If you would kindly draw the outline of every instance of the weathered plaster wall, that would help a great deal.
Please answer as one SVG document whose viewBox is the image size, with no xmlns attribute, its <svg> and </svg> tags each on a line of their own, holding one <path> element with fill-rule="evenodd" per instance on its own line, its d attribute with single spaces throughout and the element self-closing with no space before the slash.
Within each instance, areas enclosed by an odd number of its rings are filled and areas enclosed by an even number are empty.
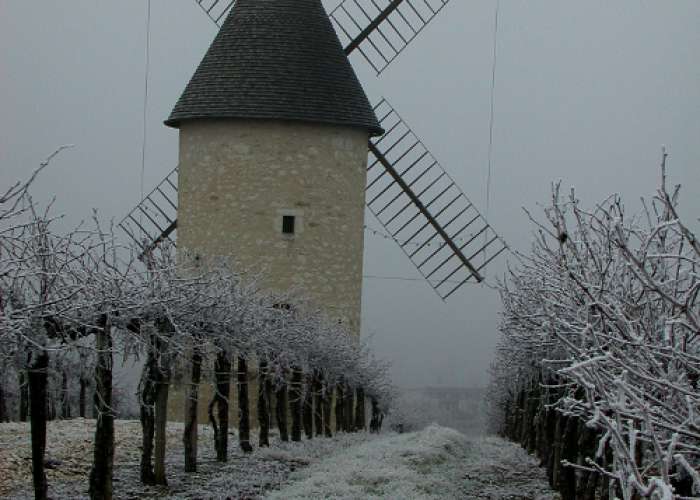
<svg viewBox="0 0 700 500">
<path fill-rule="evenodd" d="M 265 288 L 281 291 L 298 288 L 331 317 L 340 319 L 359 337 L 362 277 L 364 206 L 368 133 L 360 129 L 308 123 L 258 120 L 198 120 L 181 123 L 180 134 L 178 248 L 203 259 L 218 256 L 232 256 L 242 269 L 263 272 Z M 282 215 L 296 215 L 296 234 L 292 237 L 281 234 Z"/>
</svg>

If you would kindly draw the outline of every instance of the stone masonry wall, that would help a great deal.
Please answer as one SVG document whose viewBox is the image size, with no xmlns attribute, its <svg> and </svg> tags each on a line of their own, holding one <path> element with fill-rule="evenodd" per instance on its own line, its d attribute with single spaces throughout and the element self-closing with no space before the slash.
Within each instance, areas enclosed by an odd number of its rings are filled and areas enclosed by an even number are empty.
<svg viewBox="0 0 700 500">
<path fill-rule="evenodd" d="M 241 270 L 262 273 L 264 288 L 281 291 L 297 288 L 331 317 L 342 321 L 359 337 L 364 233 L 364 212 L 368 132 L 361 129 L 328 125 L 260 120 L 198 120 L 181 124 L 180 135 L 178 248 L 201 258 L 230 255 Z M 282 215 L 294 215 L 296 219 L 296 235 L 282 235 Z"/>
</svg>

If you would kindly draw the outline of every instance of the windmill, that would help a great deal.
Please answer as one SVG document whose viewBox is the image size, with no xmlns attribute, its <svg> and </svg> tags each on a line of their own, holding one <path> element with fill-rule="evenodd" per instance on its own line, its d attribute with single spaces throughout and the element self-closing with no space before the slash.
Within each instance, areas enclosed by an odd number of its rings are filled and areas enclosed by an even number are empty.
<svg viewBox="0 0 700 500">
<path fill-rule="evenodd" d="M 446 300 L 467 283 L 483 281 L 484 268 L 507 249 L 505 242 L 495 233 L 482 215 L 388 101 L 383 98 L 371 106 L 376 122 L 364 116 L 365 122 L 351 122 L 353 126 L 363 125 L 369 133 L 364 192 L 363 198 L 371 212 L 441 299 Z M 345 0 L 327 16 L 345 57 L 358 52 L 379 76 L 446 6 L 449 0 Z M 123 219 L 120 226 L 132 239 L 149 250 L 165 240 L 175 240 L 175 233 L 183 231 L 181 222 L 178 226 L 178 195 L 181 202 L 190 195 L 182 192 L 183 177 L 192 178 L 192 172 L 183 172 L 183 133 L 181 128 L 181 163 Z M 283 9 L 276 14 L 296 15 L 297 10 L 324 8 L 318 0 L 194 0 L 204 13 L 222 29 L 209 52 L 222 39 L 235 35 L 231 26 L 233 17 L 255 19 L 258 24 L 266 16 L 265 9 Z M 302 218 L 296 210 L 279 211 L 278 231 L 284 235 L 294 231 Z M 359 290 L 353 289 L 355 308 L 359 317 Z M 199 110 L 195 117 L 223 118 Z M 240 140 L 246 133 L 239 131 L 231 140 Z M 208 54 L 190 84 L 200 75 Z M 172 117 L 166 124 L 178 126 L 180 122 Z M 320 121 L 329 124 L 334 118 L 323 117 Z M 215 95 L 209 102 L 220 104 Z M 198 238 L 206 238 L 206 232 L 200 232 Z M 204 189 L 202 185 L 187 192 Z M 248 35 L 257 36 L 256 28 Z M 360 235 L 359 252 L 363 248 Z M 252 47 L 253 54 L 261 47 Z M 190 94 L 197 94 L 195 85 Z M 289 118 L 275 115 L 270 118 Z M 362 278 L 360 257 L 360 283 Z"/>
</svg>

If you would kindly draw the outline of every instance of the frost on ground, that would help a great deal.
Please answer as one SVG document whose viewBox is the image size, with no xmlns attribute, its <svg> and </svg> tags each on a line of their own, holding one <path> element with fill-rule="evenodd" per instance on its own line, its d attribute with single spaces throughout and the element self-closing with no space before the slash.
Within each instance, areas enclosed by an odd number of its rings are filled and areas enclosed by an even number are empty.
<svg viewBox="0 0 700 500">
<path fill-rule="evenodd" d="M 252 454 L 244 454 L 238 449 L 237 436 L 231 434 L 229 445 L 229 461 L 224 464 L 216 462 L 211 427 L 199 426 L 199 471 L 193 475 L 184 473 L 184 454 L 182 440 L 183 424 L 169 423 L 167 467 L 169 484 L 167 488 L 145 487 L 140 484 L 139 471 L 141 429 L 138 421 L 115 421 L 116 441 L 114 488 L 116 499 L 167 498 L 216 498 L 249 499 L 261 498 L 265 491 L 279 487 L 285 483 L 292 472 L 331 454 L 336 450 L 346 448 L 371 437 L 364 434 L 341 434 L 331 439 L 320 438 L 300 443 L 281 443 L 272 435 L 273 446 L 268 449 L 257 449 Z M 92 460 L 92 444 L 95 420 L 76 419 L 49 422 L 46 456 L 48 468 L 49 497 L 56 499 L 76 499 L 87 498 L 88 479 Z M 25 499 L 33 498 L 31 472 L 29 425 L 25 423 L 0 424 L 0 498 Z"/>
<path fill-rule="evenodd" d="M 543 470 L 537 467 L 537 461 L 525 453 L 521 448 L 497 438 L 469 439 L 457 431 L 432 424 L 421 431 L 407 434 L 386 436 L 381 439 L 360 443 L 348 449 L 340 450 L 324 460 L 292 474 L 288 485 L 269 495 L 270 499 L 361 499 L 380 498 L 403 499 L 524 499 L 552 500 L 559 497 L 549 489 Z"/>
<path fill-rule="evenodd" d="M 216 463 L 211 428 L 200 426 L 199 473 L 184 474 L 182 424 L 168 424 L 168 488 L 144 488 L 139 481 L 139 467 L 141 432 L 139 423 L 134 421 L 116 421 L 115 499 L 159 498 L 215 498 L 252 499 L 265 497 L 280 499 L 334 498 L 346 499 L 388 498 L 393 499 L 556 499 L 547 487 L 543 471 L 537 468 L 536 461 L 516 446 L 496 438 L 470 440 L 457 431 L 433 425 L 419 432 L 397 435 L 341 434 L 331 439 L 319 438 L 299 443 L 282 443 L 274 439 L 272 448 L 256 450 L 250 454 L 243 454 L 238 449 L 236 436 L 231 435 L 229 463 Z M 48 472 L 51 499 L 87 498 L 87 480 L 92 459 L 92 435 L 95 421 L 77 419 L 49 422 L 46 459 L 51 467 Z M 0 424 L 0 498 L 32 499 L 29 436 L 28 423 Z"/>
</svg>

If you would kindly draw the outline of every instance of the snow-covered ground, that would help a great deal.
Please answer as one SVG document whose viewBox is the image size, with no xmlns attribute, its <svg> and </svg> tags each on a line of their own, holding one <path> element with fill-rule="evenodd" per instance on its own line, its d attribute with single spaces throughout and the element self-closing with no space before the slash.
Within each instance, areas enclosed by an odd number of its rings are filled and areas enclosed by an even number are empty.
<svg viewBox="0 0 700 500">
<path fill-rule="evenodd" d="M 307 499 L 361 499 L 380 498 L 403 499 L 556 499 L 547 485 L 543 471 L 537 468 L 536 462 L 521 449 L 496 438 L 487 438 L 470 440 L 457 431 L 432 424 L 420 432 L 386 436 L 380 439 L 357 444 L 349 449 L 339 450 L 331 457 L 292 474 L 288 485 L 270 494 L 269 498 L 278 500 Z"/>
<path fill-rule="evenodd" d="M 468 439 L 457 431 L 434 425 L 417 432 L 398 435 L 341 434 L 331 439 L 315 439 L 298 443 L 281 443 L 275 439 L 271 448 L 244 454 L 238 450 L 236 437 L 231 435 L 230 461 L 223 465 L 214 460 L 211 429 L 200 426 L 200 468 L 197 474 L 184 474 L 182 424 L 170 424 L 168 439 L 168 488 L 144 488 L 139 482 L 140 425 L 133 421 L 118 421 L 116 426 L 115 497 L 123 499 L 150 498 L 217 498 L 248 499 L 268 497 L 278 499 L 338 498 L 343 499 L 389 498 L 394 499 L 477 499 L 555 499 L 546 485 L 543 472 L 537 468 L 535 460 L 514 445 L 495 438 Z M 51 498 L 86 498 L 94 421 L 78 419 L 50 422 L 46 457 L 54 466 L 48 473 Z M 31 498 L 31 481 L 29 431 L 27 423 L 0 424 L 0 498 Z"/>
</svg>

